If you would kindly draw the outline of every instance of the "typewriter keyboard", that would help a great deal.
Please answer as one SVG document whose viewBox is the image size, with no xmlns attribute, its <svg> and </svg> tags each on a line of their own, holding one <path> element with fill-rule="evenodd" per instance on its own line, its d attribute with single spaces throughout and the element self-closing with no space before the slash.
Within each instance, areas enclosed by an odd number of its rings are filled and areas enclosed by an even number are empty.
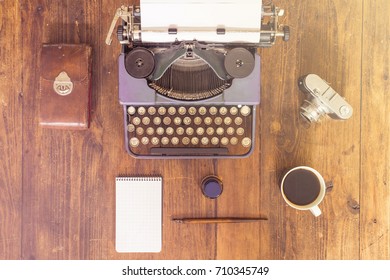
<svg viewBox="0 0 390 280">
<path fill-rule="evenodd" d="M 127 115 L 126 120 L 127 137 L 126 138 L 129 152 L 135 156 L 160 157 L 168 156 L 177 157 L 185 156 L 186 157 L 240 157 L 248 155 L 252 151 L 253 137 L 253 118 L 254 108 L 251 106 L 242 106 L 126 106 Z"/>
</svg>

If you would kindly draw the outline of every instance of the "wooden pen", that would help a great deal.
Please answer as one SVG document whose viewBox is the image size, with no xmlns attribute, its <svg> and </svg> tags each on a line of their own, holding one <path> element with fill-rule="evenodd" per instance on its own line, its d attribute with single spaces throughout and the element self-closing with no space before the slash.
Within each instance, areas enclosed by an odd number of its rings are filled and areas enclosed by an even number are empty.
<svg viewBox="0 0 390 280">
<path fill-rule="evenodd" d="M 269 219 L 267 218 L 260 217 L 256 218 L 248 218 L 228 217 L 222 217 L 220 218 L 183 218 L 173 219 L 171 220 L 178 223 L 189 224 L 204 224 L 225 223 L 242 223 L 257 222 L 267 220 Z"/>
</svg>

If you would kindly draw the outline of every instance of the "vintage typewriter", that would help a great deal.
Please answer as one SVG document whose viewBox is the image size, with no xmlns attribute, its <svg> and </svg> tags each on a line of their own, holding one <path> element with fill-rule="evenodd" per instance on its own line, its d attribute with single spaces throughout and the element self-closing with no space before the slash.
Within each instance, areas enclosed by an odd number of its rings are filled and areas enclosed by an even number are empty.
<svg viewBox="0 0 390 280">
<path fill-rule="evenodd" d="M 128 153 L 135 157 L 146 158 L 166 157 L 185 158 L 197 158 L 201 157 L 224 158 L 245 157 L 251 154 L 254 146 L 255 132 L 256 107 L 260 101 L 260 57 L 256 52 L 258 47 L 268 47 L 273 45 L 277 37 L 282 37 L 285 42 L 289 39 L 289 28 L 280 24 L 278 20 L 285 12 L 272 4 L 264 5 L 258 0 L 239 1 L 227 0 L 198 1 L 168 0 L 163 1 L 149 0 L 141 0 L 139 6 L 122 6 L 117 10 L 105 42 L 109 45 L 118 20 L 122 20 L 116 31 L 122 50 L 119 60 L 119 98 L 124 110 L 125 143 Z"/>
</svg>

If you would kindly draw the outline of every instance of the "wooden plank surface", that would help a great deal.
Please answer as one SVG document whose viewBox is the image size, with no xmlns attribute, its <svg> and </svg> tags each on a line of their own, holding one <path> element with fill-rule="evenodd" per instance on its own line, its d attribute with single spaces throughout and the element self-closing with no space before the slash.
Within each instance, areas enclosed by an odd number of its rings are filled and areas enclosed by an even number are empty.
<svg viewBox="0 0 390 280">
<path fill-rule="evenodd" d="M 0 218 L 0 259 L 19 259 L 21 248 L 21 212 L 22 182 L 20 174 L 22 173 L 22 148 L 21 144 L 22 134 L 22 113 L 23 95 L 22 88 L 20 83 L 22 79 L 22 65 L 21 58 L 22 44 L 20 36 L 21 29 L 18 5 L 13 0 L 0 1 L 0 107 Z"/>
<path fill-rule="evenodd" d="M 362 137 L 361 191 L 360 189 L 362 208 L 360 230 L 360 258 L 365 259 L 390 259 L 390 193 L 389 189 L 390 181 L 390 120 L 389 116 L 390 104 L 389 94 L 390 90 L 389 72 L 390 62 L 390 20 L 389 16 L 390 8 L 390 1 L 383 0 L 381 1 L 364 1 L 364 13 L 363 50 L 362 55 L 364 62 L 362 72 L 363 83 L 362 92 Z M 380 18 L 380 24 L 374 20 Z"/>
<path fill-rule="evenodd" d="M 251 158 L 236 160 L 141 160 L 130 157 L 124 150 L 123 112 L 118 99 L 118 81 L 117 58 L 120 52 L 119 43 L 114 39 L 112 46 L 105 46 L 104 41 L 116 8 L 123 4 L 120 0 L 96 1 L 71 1 L 21 0 L 14 2 L 0 0 L 0 33 L 2 40 L 0 47 L 0 153 L 0 259 L 283 259 L 389 259 L 389 204 L 388 179 L 389 127 L 388 112 L 389 22 L 390 5 L 384 0 L 377 2 L 365 0 L 321 1 L 299 1 L 275 0 L 275 4 L 286 9 L 285 22 L 291 26 L 291 39 L 288 43 L 278 42 L 273 48 L 261 50 L 261 103 L 257 112 L 257 138 L 255 150 Z M 89 43 L 93 49 L 92 123 L 88 131 L 66 131 L 42 129 L 38 125 L 39 105 L 37 91 L 39 84 L 39 55 L 41 43 Z M 118 254 L 115 250 L 115 177 L 122 175 L 149 175 L 163 175 L 163 249 L 159 254 Z M 299 118 L 299 108 L 304 98 L 297 86 L 298 76 L 314 72 L 322 77 L 354 107 L 354 116 L 346 122 L 330 120 L 309 127 Z M 287 206 L 280 195 L 279 181 L 285 169 L 299 165 L 313 166 L 328 180 L 333 181 L 334 187 L 320 206 L 324 214 L 316 219 L 308 212 L 297 211 Z M 222 225 L 184 225 L 171 222 L 171 218 L 190 217 L 217 217 L 222 216 L 254 217 L 261 216 L 270 219 L 256 224 Z M 216 200 L 207 199 L 200 192 L 200 180 L 211 173 L 222 178 L 224 185 L 223 195 Z M 28 29 L 21 37 L 21 26 Z"/>
</svg>

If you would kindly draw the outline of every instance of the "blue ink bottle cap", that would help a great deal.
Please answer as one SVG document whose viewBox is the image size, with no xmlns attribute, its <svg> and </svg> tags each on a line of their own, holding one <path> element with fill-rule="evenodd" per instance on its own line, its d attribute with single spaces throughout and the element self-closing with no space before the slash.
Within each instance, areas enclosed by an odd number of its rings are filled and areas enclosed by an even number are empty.
<svg viewBox="0 0 390 280">
<path fill-rule="evenodd" d="M 222 193 L 223 189 L 223 185 L 221 180 L 217 177 L 213 175 L 209 175 L 203 179 L 201 185 L 202 193 L 207 197 L 211 199 L 215 199 L 219 197 Z"/>
</svg>

